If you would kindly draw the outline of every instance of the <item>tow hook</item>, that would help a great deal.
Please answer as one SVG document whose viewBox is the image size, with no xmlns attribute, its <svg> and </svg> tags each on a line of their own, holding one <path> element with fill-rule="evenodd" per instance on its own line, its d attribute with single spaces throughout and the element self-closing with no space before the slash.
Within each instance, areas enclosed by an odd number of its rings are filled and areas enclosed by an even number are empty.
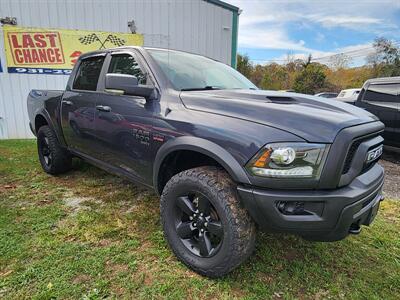
<svg viewBox="0 0 400 300">
<path fill-rule="evenodd" d="M 381 195 L 380 199 L 380 203 L 381 202 L 385 200 L 385 196 L 383 195 Z"/>
<path fill-rule="evenodd" d="M 360 233 L 361 231 L 361 227 L 358 223 L 355 223 L 351 224 L 349 231 L 350 234 L 352 234 L 356 235 Z"/>
</svg>

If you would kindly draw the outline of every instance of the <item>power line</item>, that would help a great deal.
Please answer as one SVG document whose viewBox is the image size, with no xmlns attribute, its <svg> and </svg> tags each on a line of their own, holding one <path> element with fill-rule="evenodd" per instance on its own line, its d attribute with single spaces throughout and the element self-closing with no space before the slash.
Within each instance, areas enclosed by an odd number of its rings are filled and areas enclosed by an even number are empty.
<svg viewBox="0 0 400 300">
<path fill-rule="evenodd" d="M 375 47 L 371 46 L 368 47 L 340 52 L 333 54 L 320 57 L 312 58 L 311 61 L 315 61 L 319 62 L 328 61 L 335 56 L 343 54 L 349 57 L 350 59 L 363 57 L 368 56 L 368 55 L 373 53 L 373 50 L 375 50 Z M 255 59 L 250 59 L 251 61 L 270 62 L 285 62 L 289 60 L 287 59 L 266 59 L 259 58 Z M 400 45 L 400 41 L 394 41 L 392 42 L 394 46 L 398 46 Z M 303 54 L 306 55 L 308 54 Z"/>
<path fill-rule="evenodd" d="M 318 60 L 320 60 L 329 59 L 338 55 L 339 55 L 343 54 L 348 56 L 351 58 L 353 58 L 365 56 L 370 54 L 373 53 L 371 50 L 375 50 L 375 47 L 371 46 L 368 47 L 357 49 L 341 52 L 334 54 L 326 56 L 314 58 L 311 59 L 315 61 Z M 393 44 L 396 46 L 400 45 L 400 41 L 393 41 Z"/>
</svg>

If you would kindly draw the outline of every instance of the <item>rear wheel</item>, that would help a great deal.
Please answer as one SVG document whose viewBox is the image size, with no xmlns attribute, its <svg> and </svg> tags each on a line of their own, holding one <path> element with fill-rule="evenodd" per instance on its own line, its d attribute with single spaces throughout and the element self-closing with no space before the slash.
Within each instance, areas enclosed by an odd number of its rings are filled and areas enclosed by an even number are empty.
<svg viewBox="0 0 400 300">
<path fill-rule="evenodd" d="M 211 277 L 219 277 L 225 275 L 239 265 L 250 256 L 254 248 L 256 233 L 255 225 L 248 213 L 241 205 L 237 195 L 236 186 L 226 172 L 213 167 L 202 167 L 184 171 L 171 178 L 164 189 L 161 199 L 161 215 L 165 236 L 172 250 L 179 259 L 193 270 L 203 275 Z"/>
<path fill-rule="evenodd" d="M 71 169 L 72 163 L 72 158 L 69 152 L 65 149 L 61 147 L 56 136 L 54 132 L 48 125 L 40 127 L 38 131 L 37 138 L 37 143 L 39 159 L 42 167 L 44 171 L 50 174 L 54 175 L 58 174 L 63 173 Z"/>
</svg>

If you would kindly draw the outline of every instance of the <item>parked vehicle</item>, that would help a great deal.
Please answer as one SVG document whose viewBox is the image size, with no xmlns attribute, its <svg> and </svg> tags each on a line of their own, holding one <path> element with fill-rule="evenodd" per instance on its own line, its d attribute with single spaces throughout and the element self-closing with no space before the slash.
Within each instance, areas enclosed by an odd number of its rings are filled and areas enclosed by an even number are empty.
<svg viewBox="0 0 400 300">
<path fill-rule="evenodd" d="M 315 94 L 315 96 L 326 98 L 336 98 L 338 95 L 338 93 L 334 92 L 323 92 Z"/>
<path fill-rule="evenodd" d="M 384 125 L 371 113 L 353 106 L 300 94 L 258 90 L 252 83 L 235 70 L 223 64 L 201 56 L 178 51 L 152 48 L 124 47 L 93 52 L 82 55 L 72 71 L 65 91 L 31 90 L 27 102 L 31 129 L 37 137 L 39 159 L 44 170 L 53 175 L 70 170 L 72 156 L 79 157 L 99 167 L 151 188 L 161 195 L 161 219 L 166 239 L 175 255 L 188 266 L 200 274 L 212 277 L 225 275 L 244 261 L 253 252 L 257 228 L 296 234 L 310 240 L 335 241 L 360 232 L 362 225 L 368 225 L 373 221 L 382 198 L 383 168 L 377 163 L 382 151 Z"/>
<path fill-rule="evenodd" d="M 354 104 L 361 90 L 362 89 L 344 89 L 346 90 L 342 90 L 338 95 L 336 99 L 347 103 Z"/>
<path fill-rule="evenodd" d="M 367 80 L 364 84 L 362 90 L 357 99 L 355 105 L 359 107 L 363 108 L 377 116 L 385 125 L 385 129 L 383 136 L 385 140 L 385 144 L 396 147 L 400 147 L 400 77 L 391 77 L 387 78 L 379 78 Z"/>
</svg>

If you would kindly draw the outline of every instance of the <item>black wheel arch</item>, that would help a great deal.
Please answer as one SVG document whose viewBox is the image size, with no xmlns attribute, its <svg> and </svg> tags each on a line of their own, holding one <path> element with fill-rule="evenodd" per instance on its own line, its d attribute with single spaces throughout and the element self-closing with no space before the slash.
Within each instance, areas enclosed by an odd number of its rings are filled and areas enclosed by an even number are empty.
<svg viewBox="0 0 400 300">
<path fill-rule="evenodd" d="M 63 137 L 62 131 L 59 124 L 55 125 L 50 115 L 46 109 L 42 109 L 38 111 L 37 111 L 35 115 L 34 124 L 32 124 L 33 130 L 34 128 L 34 134 L 37 135 L 39 128 L 46 125 L 48 126 L 54 131 L 59 142 L 63 147 L 66 147 L 66 143 Z"/>
<path fill-rule="evenodd" d="M 162 191 L 159 187 L 160 172 L 164 161 L 171 154 L 177 151 L 181 151 L 183 150 L 196 152 L 205 155 L 218 163 L 231 177 L 234 182 L 239 182 L 245 184 L 250 184 L 249 179 L 244 169 L 234 157 L 226 150 L 219 145 L 206 139 L 190 136 L 184 136 L 170 140 L 162 146 L 159 149 L 155 158 L 153 166 L 153 184 L 155 191 L 160 195 Z"/>
</svg>

